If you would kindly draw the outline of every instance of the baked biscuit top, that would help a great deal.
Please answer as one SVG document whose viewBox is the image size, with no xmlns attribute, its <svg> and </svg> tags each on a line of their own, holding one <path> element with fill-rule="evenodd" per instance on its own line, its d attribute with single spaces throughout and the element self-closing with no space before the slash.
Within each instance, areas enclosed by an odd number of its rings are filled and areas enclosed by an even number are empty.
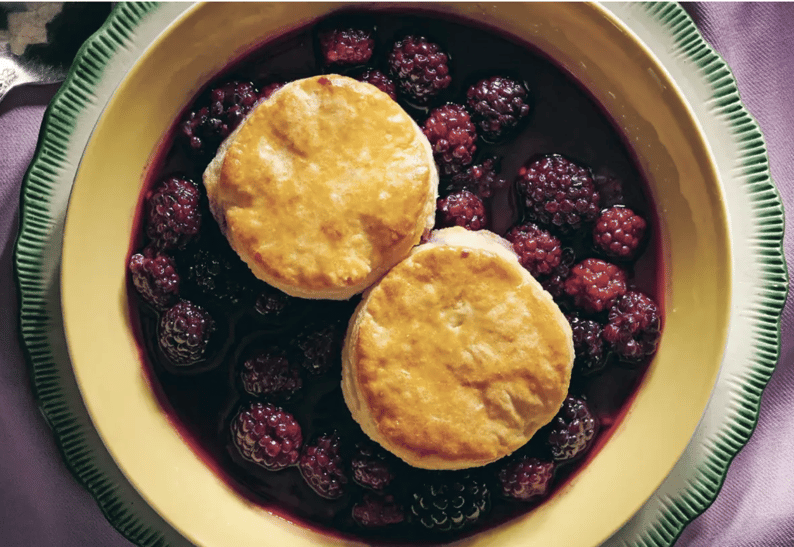
<svg viewBox="0 0 794 547">
<path fill-rule="evenodd" d="M 430 146 L 413 120 L 395 101 L 373 86 L 339 75 L 326 75 L 292 82 L 261 103 L 233 136 L 222 163 L 217 184 L 208 184 L 208 196 L 215 216 L 232 245 L 257 276 L 297 297 L 350 298 L 350 287 L 359 292 L 408 254 L 432 220 L 438 181 Z"/>
<path fill-rule="evenodd" d="M 567 393 L 574 354 L 569 324 L 549 294 L 519 265 L 515 256 L 503 247 L 496 235 L 453 228 L 446 244 L 429 243 L 416 248 L 409 258 L 397 265 L 365 295 L 349 332 L 345 366 L 351 366 L 352 382 L 346 386 L 346 400 L 353 399 L 354 415 L 368 434 L 414 466 L 438 469 L 452 469 L 482 465 L 514 452 L 555 415 Z"/>
</svg>

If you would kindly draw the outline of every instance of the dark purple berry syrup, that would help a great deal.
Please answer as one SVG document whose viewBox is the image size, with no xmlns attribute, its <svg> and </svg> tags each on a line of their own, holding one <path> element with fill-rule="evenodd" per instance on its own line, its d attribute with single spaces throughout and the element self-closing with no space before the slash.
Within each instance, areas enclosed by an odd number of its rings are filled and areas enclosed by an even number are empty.
<svg viewBox="0 0 794 547">
<path fill-rule="evenodd" d="M 336 15 L 330 20 L 296 29 L 273 39 L 233 64 L 206 87 L 232 79 L 251 81 L 260 89 L 268 84 L 331 72 L 352 73 L 361 69 L 329 70 L 317 55 L 316 26 L 354 21 L 375 26 L 376 52 L 368 66 L 386 71 L 385 59 L 392 42 L 408 33 L 423 34 L 449 52 L 452 84 L 429 108 L 451 101 L 464 104 L 466 89 L 480 78 L 496 75 L 508 76 L 525 83 L 531 92 L 531 114 L 513 137 L 498 145 L 479 141 L 474 164 L 493 154 L 501 159 L 501 175 L 512 183 L 523 163 L 543 154 L 560 154 L 590 168 L 602 190 L 602 206 L 622 203 L 647 219 L 651 236 L 639 259 L 628 267 L 629 285 L 650 295 L 663 308 L 664 277 L 658 219 L 632 154 L 604 112 L 579 84 L 530 46 L 468 22 L 443 18 L 436 15 L 379 12 Z M 262 282 L 254 281 L 249 293 L 234 305 L 188 289 L 181 295 L 208 309 L 217 324 L 205 361 L 192 367 L 177 367 L 169 362 L 157 345 L 157 313 L 139 298 L 131 283 L 128 288 L 130 315 L 151 386 L 177 431 L 208 464 L 244 497 L 283 517 L 333 534 L 387 543 L 439 539 L 407 521 L 372 531 L 358 526 L 351 516 L 352 505 L 360 500 L 365 490 L 354 484 L 350 472 L 346 495 L 332 501 L 321 498 L 306 484 L 296 467 L 273 473 L 243 459 L 231 440 L 229 423 L 241 406 L 254 399 L 242 389 L 239 377 L 242 362 L 259 347 L 282 346 L 297 360 L 293 340 L 313 322 L 341 324 L 340 338 L 359 298 L 343 303 L 292 299 L 277 320 L 260 315 L 253 304 Z M 604 445 L 623 417 L 643 378 L 647 365 L 623 367 L 612 357 L 604 371 L 594 377 L 573 379 L 571 393 L 584 396 L 602 426 L 589 453 L 578 461 L 558 467 L 552 490 L 557 491 Z M 344 404 L 340 388 L 341 368 L 338 356 L 329 372 L 317 378 L 305 373 L 303 390 L 290 400 L 270 400 L 293 414 L 302 427 L 305 444 L 321 433 L 337 431 L 345 444 L 348 463 L 356 442 L 365 438 Z M 198 183 L 209 158 L 192 156 L 178 137 L 178 124 L 192 105 L 188 105 L 163 143 L 148 169 L 146 189 L 173 172 L 183 173 Z M 462 531 L 464 535 L 491 527 L 524 513 L 544 500 L 528 504 L 500 498 L 495 480 L 499 461 L 479 470 L 492 486 L 492 511 L 472 529 Z M 502 235 L 521 218 L 510 185 L 490 199 L 491 229 Z M 428 474 L 396 461 L 397 486 L 388 491 L 407 508 L 412 488 Z M 563 244 L 575 248 L 577 262 L 594 255 L 588 232 L 563 236 Z M 146 244 L 140 209 L 129 255 L 140 250 Z M 421 126 L 429 107 L 418 108 L 400 101 Z M 535 438 L 521 451 L 544 456 L 544 447 Z M 205 205 L 204 226 L 215 224 Z"/>
</svg>

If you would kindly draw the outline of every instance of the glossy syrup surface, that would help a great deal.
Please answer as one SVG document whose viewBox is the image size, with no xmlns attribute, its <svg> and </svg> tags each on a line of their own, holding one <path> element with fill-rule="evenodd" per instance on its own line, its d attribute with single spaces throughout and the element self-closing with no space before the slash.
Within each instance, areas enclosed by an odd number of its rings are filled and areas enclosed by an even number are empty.
<svg viewBox="0 0 794 547">
<path fill-rule="evenodd" d="M 198 294 L 182 294 L 206 308 L 217 322 L 206 360 L 194 370 L 173 366 L 157 346 L 157 313 L 141 300 L 130 283 L 130 312 L 137 326 L 142 359 L 153 388 L 174 425 L 206 462 L 244 497 L 281 516 L 329 533 L 387 542 L 439 540 L 409 522 L 372 530 L 364 529 L 351 519 L 351 507 L 365 491 L 350 480 L 345 496 L 333 502 L 319 497 L 306 483 L 295 466 L 273 473 L 243 459 L 231 440 L 229 424 L 240 406 L 254 399 L 239 384 L 240 363 L 257 348 L 286 344 L 319 317 L 345 325 L 358 299 L 348 302 L 293 301 L 281 319 L 271 322 L 256 311 L 250 299 L 232 307 Z M 656 219 L 647 188 L 626 145 L 604 112 L 572 78 L 527 46 L 471 24 L 425 15 L 398 13 L 374 13 L 363 15 L 376 29 L 376 48 L 370 65 L 385 71 L 385 58 L 392 43 L 406 33 L 422 34 L 441 45 L 451 55 L 452 84 L 435 104 L 464 101 L 467 87 L 484 76 L 506 75 L 526 83 L 532 95 L 532 114 L 515 137 L 500 145 L 479 141 L 476 162 L 487 155 L 501 158 L 501 175 L 511 182 L 528 159 L 545 154 L 560 154 L 591 168 L 596 182 L 622 191 L 622 202 L 647 219 L 651 236 L 641 257 L 627 268 L 630 285 L 661 301 L 663 276 Z M 208 84 L 234 79 L 251 81 L 258 86 L 331 72 L 316 53 L 316 25 L 308 25 L 263 45 Z M 570 392 L 585 396 L 601 425 L 594 447 L 586 457 L 557 469 L 551 496 L 594 455 L 615 429 L 642 380 L 647 366 L 622 367 L 612 358 L 603 372 L 593 377 L 574 379 Z M 336 362 L 330 372 L 319 378 L 305 377 L 303 391 L 291 401 L 274 401 L 293 414 L 302 427 L 305 442 L 322 433 L 337 430 L 349 451 L 363 435 L 343 402 L 340 385 L 340 364 Z M 167 175 L 178 171 L 199 182 L 206 163 L 188 154 L 173 132 L 150 171 L 147 188 Z M 540 502 L 524 503 L 500 498 L 493 484 L 491 513 L 476 526 L 448 539 L 480 531 L 530 510 Z M 502 235 L 520 219 L 510 185 L 490 199 L 491 229 Z M 402 479 L 392 493 L 400 500 L 407 501 L 413 486 L 427 475 L 406 466 L 398 468 Z M 576 250 L 576 261 L 595 255 L 587 235 L 572 234 L 562 242 Z M 133 234 L 131 253 L 137 252 L 147 243 L 142 229 Z M 421 126 L 428 111 L 401 103 Z M 489 467 L 481 470 L 491 485 L 495 479 Z M 214 220 L 206 213 L 203 222 L 209 231 Z M 347 16 L 336 16 L 342 26 Z"/>
</svg>

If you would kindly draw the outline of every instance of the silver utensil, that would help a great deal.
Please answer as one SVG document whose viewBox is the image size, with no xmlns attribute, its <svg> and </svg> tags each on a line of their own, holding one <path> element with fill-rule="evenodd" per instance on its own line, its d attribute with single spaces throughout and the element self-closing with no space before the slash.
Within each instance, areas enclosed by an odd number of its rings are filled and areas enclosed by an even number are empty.
<svg viewBox="0 0 794 547">
<path fill-rule="evenodd" d="M 66 75 L 66 71 L 62 68 L 45 66 L 39 63 L 24 60 L 13 54 L 7 41 L 0 37 L 0 103 L 12 88 L 24 85 L 41 85 L 62 82 Z"/>
</svg>

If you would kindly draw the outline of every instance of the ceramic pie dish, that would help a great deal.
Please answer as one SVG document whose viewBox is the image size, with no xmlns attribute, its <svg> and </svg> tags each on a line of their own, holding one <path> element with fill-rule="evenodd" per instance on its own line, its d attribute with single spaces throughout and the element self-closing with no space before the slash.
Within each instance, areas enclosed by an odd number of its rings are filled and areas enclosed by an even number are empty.
<svg viewBox="0 0 794 547">
<path fill-rule="evenodd" d="M 761 392 L 774 366 L 779 344 L 779 316 L 787 289 L 782 251 L 782 208 L 769 176 L 762 140 L 752 119 L 740 106 L 731 77 L 677 6 L 612 6 L 614 12 L 592 4 L 475 6 L 442 5 L 431 8 L 484 22 L 532 43 L 580 81 L 608 111 L 633 147 L 659 213 L 666 275 L 666 326 L 662 346 L 618 432 L 572 482 L 539 509 L 467 540 L 519 545 L 532 541 L 550 545 L 672 544 L 682 527 L 714 499 L 730 459 L 751 433 Z M 37 155 L 26 180 L 17 264 L 22 300 L 22 324 L 41 404 L 59 436 L 67 459 L 114 523 L 126 535 L 142 545 L 192 543 L 203 545 L 252 544 L 267 535 L 275 543 L 331 544 L 334 539 L 275 517 L 239 497 L 179 436 L 159 406 L 143 373 L 127 317 L 124 265 L 143 174 L 166 130 L 195 92 L 230 60 L 273 34 L 337 8 L 330 5 L 243 5 L 156 6 L 120 5 L 103 30 L 86 44 L 69 80 L 51 105 Z M 70 191 L 62 260 L 58 261 L 61 225 Z M 53 275 L 60 264 L 63 327 Z M 591 514 L 575 527 L 565 525 L 571 514 Z M 736 414 L 736 400 L 753 410 Z M 609 491 L 610 504 L 598 502 Z M 697 71 L 687 61 L 697 59 Z"/>
</svg>

